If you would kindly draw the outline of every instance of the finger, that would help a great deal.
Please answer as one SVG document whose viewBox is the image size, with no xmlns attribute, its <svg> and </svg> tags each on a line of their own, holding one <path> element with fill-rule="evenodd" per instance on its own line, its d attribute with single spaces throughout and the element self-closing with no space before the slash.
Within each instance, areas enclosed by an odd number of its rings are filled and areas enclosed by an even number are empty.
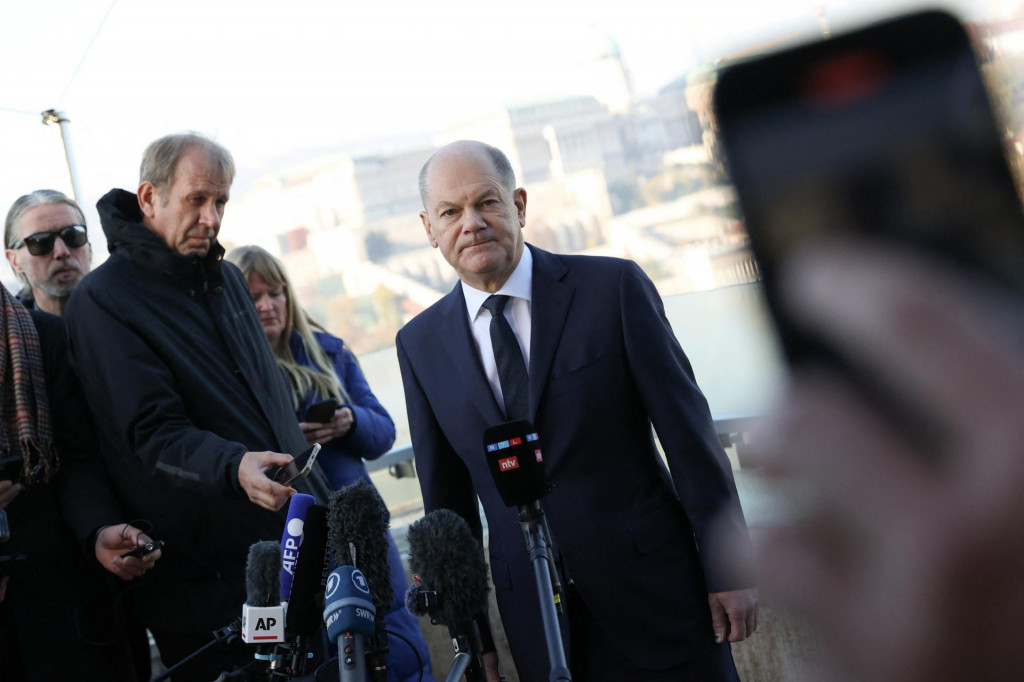
<svg viewBox="0 0 1024 682">
<path fill-rule="evenodd" d="M 716 644 L 724 641 L 728 633 L 728 620 L 724 609 L 716 597 L 709 597 L 709 601 L 713 630 Z"/>
<path fill-rule="evenodd" d="M 937 421 L 952 420 L 961 425 L 989 425 L 1003 413 L 1008 396 L 1014 396 L 1024 382 L 1024 362 L 989 316 L 994 294 L 973 282 L 938 269 L 919 256 L 897 250 L 877 251 L 852 242 L 843 242 L 823 248 L 811 248 L 795 256 L 784 277 L 784 294 L 797 317 L 824 335 L 847 355 L 880 377 L 890 377 L 890 383 L 935 406 Z"/>
<path fill-rule="evenodd" d="M 730 618 L 730 624 L 728 642 L 733 643 L 743 641 L 748 636 L 744 619 L 737 613 L 734 618 Z"/>
<path fill-rule="evenodd" d="M 926 459 L 914 452 L 883 418 L 869 408 L 857 393 L 838 383 L 805 376 L 796 383 L 777 432 L 763 446 L 772 453 L 771 475 L 785 479 L 790 501 L 797 506 L 797 513 L 819 514 L 818 506 L 830 507 L 859 525 L 885 522 L 908 504 L 907 500 L 929 495 L 926 489 L 934 484 L 934 478 L 921 473 L 929 473 Z"/>
</svg>

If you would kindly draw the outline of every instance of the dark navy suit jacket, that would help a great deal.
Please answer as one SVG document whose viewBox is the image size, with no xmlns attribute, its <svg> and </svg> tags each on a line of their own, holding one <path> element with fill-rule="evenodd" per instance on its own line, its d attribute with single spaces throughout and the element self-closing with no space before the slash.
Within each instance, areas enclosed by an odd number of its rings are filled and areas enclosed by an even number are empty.
<svg viewBox="0 0 1024 682">
<path fill-rule="evenodd" d="M 655 287 L 636 264 L 622 259 L 555 255 L 530 246 L 534 257 L 530 378 L 530 419 L 540 434 L 548 477 L 556 487 L 541 501 L 566 575 L 611 638 L 622 643 L 622 652 L 643 667 L 664 668 L 700 654 L 714 644 L 706 593 L 748 587 L 752 583 L 721 558 L 724 538 L 746 543 L 746 531 L 729 462 L 719 442 L 706 400 L 697 387 L 689 362 L 671 330 Z M 520 676 L 525 680 L 547 680 L 547 662 L 534 577 L 515 509 L 504 507 L 487 467 L 483 445 L 484 430 L 505 420 L 485 377 L 471 334 L 460 284 L 450 293 L 405 326 L 398 334 L 397 349 L 404 383 L 413 445 L 426 511 L 447 507 L 463 515 L 479 538 L 478 495 L 487 517 L 491 568 L 500 614 Z M 656 429 L 672 472 L 666 468 L 656 449 L 651 426 Z"/>
</svg>

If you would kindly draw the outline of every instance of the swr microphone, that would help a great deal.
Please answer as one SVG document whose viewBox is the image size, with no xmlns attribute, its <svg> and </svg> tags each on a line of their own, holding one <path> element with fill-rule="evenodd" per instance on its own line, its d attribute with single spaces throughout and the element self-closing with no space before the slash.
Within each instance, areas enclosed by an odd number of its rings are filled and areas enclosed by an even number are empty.
<svg viewBox="0 0 1024 682">
<path fill-rule="evenodd" d="M 272 541 L 263 541 L 253 544 L 250 548 L 247 560 L 245 575 L 246 583 L 246 599 L 242 613 L 242 638 L 244 642 L 254 644 L 284 642 L 284 612 L 279 599 L 280 592 L 281 552 L 279 543 Z"/>
<path fill-rule="evenodd" d="M 355 567 L 346 564 L 333 570 L 328 579 L 325 597 L 324 619 L 329 639 L 337 644 L 340 682 L 367 682 L 367 673 L 365 642 L 376 633 L 376 610 L 371 600 L 371 592 L 365 576 Z"/>
<path fill-rule="evenodd" d="M 347 566 L 356 568 L 365 579 L 375 614 L 376 628 L 366 654 L 369 672 L 373 680 L 387 680 L 386 658 L 388 643 L 384 630 L 384 617 L 393 598 L 393 590 L 390 580 L 390 570 L 387 559 L 389 544 L 387 534 L 389 514 L 376 489 L 365 479 L 360 480 L 337 491 L 330 501 L 328 517 L 328 542 L 330 550 L 339 569 Z M 346 673 L 342 645 L 339 641 L 339 664 L 343 677 Z M 340 576 L 344 584 L 353 582 L 351 577 Z"/>
<path fill-rule="evenodd" d="M 544 459 L 538 435 L 530 422 L 522 419 L 488 428 L 484 435 L 484 449 L 494 483 L 506 506 L 516 506 L 537 585 L 550 668 L 550 680 L 571 680 L 562 642 L 558 616 L 562 611 L 562 591 L 558 568 L 555 563 L 550 532 L 540 501 L 553 488 L 544 475 Z"/>
<path fill-rule="evenodd" d="M 317 502 L 312 495 L 297 493 L 290 499 L 286 522 L 281 541 L 282 565 L 280 580 L 281 589 L 280 602 L 288 602 L 290 598 L 300 545 L 303 540 L 303 530 L 308 508 Z"/>
<path fill-rule="evenodd" d="M 487 568 L 481 548 L 464 519 L 451 510 L 439 509 L 424 516 L 409 527 L 407 534 L 409 546 L 409 566 L 415 581 L 406 594 L 406 608 L 416 616 L 428 615 L 434 623 L 448 626 L 458 662 L 467 661 L 463 666 L 453 666 L 455 678 L 450 674 L 449 679 L 460 679 L 463 672 L 468 682 L 483 682 L 486 678 L 483 667 L 481 634 L 475 617 L 487 608 L 488 595 Z"/>
</svg>

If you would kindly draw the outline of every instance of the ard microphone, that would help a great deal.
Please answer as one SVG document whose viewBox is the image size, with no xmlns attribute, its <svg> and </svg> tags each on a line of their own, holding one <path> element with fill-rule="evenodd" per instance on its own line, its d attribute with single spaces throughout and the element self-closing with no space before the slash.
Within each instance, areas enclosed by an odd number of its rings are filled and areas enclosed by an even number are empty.
<svg viewBox="0 0 1024 682">
<path fill-rule="evenodd" d="M 280 602 L 286 602 L 290 599 L 300 545 L 303 540 L 303 532 L 304 524 L 308 510 L 316 501 L 312 495 L 297 493 L 290 499 L 285 527 L 281 540 L 282 566 L 280 581 L 281 589 Z"/>
<path fill-rule="evenodd" d="M 242 638 L 244 642 L 254 644 L 284 642 L 284 612 L 279 600 L 280 592 L 280 575 L 282 563 L 280 545 L 274 541 L 261 541 L 250 546 L 245 573 L 247 595 L 242 614 Z"/>
<path fill-rule="evenodd" d="M 409 566 L 415 581 L 406 594 L 406 607 L 416 616 L 428 615 L 434 623 L 448 626 L 457 657 L 462 653 L 469 657 L 468 666 L 464 670 L 468 682 L 483 682 L 486 678 L 483 667 L 481 635 L 475 617 L 487 609 L 488 593 L 487 568 L 481 548 L 463 518 L 451 510 L 439 509 L 428 514 L 411 525 L 407 533 L 409 548 Z"/>
<path fill-rule="evenodd" d="M 355 667 L 366 664 L 372 680 L 385 680 L 387 675 L 386 660 L 388 644 L 384 629 L 384 617 L 394 596 L 390 578 L 390 570 L 387 558 L 389 547 L 387 532 L 389 520 L 387 509 L 375 488 L 366 480 L 361 479 L 338 491 L 331 497 L 328 520 L 328 545 L 339 569 L 332 573 L 332 577 L 346 566 L 355 568 L 366 582 L 375 615 L 375 631 L 365 656 L 355 655 L 352 660 Z M 339 666 L 343 679 L 358 679 L 346 676 L 356 673 L 346 669 L 345 649 L 351 647 L 358 652 L 357 645 L 363 645 L 362 635 L 357 631 L 350 633 L 342 631 L 339 642 Z M 355 576 L 339 575 L 340 584 L 345 585 L 356 582 Z M 326 609 L 325 619 L 330 616 L 330 609 Z M 347 640 L 349 633 L 352 641 Z"/>
</svg>

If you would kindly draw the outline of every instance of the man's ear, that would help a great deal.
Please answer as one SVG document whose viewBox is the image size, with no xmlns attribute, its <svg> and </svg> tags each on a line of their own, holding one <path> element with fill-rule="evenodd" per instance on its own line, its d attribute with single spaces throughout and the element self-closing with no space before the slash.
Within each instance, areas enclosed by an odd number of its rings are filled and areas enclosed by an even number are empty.
<svg viewBox="0 0 1024 682">
<path fill-rule="evenodd" d="M 13 249 L 6 249 L 6 257 L 13 271 L 17 274 L 23 274 L 23 269 L 18 262 L 18 251 Z"/>
<path fill-rule="evenodd" d="M 137 196 L 140 208 L 144 216 L 151 219 L 155 213 L 155 203 L 159 200 L 158 193 L 155 186 L 150 181 L 143 181 L 140 185 L 137 191 Z"/>
<path fill-rule="evenodd" d="M 525 227 L 526 217 L 527 194 L 525 188 L 517 188 L 514 193 L 513 197 L 514 203 L 517 207 L 517 211 L 520 227 Z"/>
<path fill-rule="evenodd" d="M 426 211 L 421 211 L 419 215 L 428 238 L 429 242 L 433 248 L 438 248 L 438 243 L 434 237 L 431 230 L 431 223 Z"/>
</svg>

